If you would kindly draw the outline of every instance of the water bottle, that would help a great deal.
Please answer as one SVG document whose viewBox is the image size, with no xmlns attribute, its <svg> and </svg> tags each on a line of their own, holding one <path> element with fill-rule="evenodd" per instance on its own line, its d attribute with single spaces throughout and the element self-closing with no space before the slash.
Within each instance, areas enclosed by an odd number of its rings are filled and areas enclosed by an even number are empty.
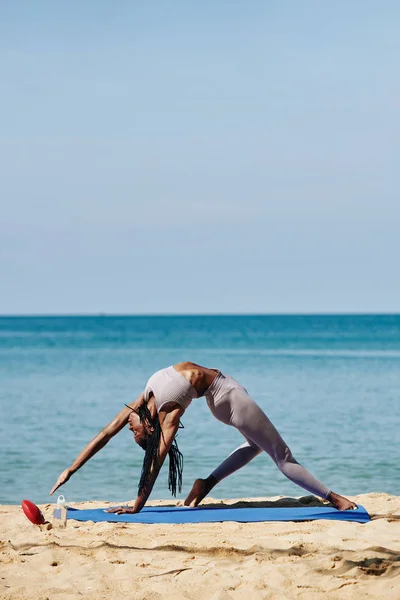
<svg viewBox="0 0 400 600">
<path fill-rule="evenodd" d="M 64 497 L 65 496 L 61 495 L 57 498 L 57 502 L 53 512 L 53 528 L 65 528 L 67 525 L 67 511 L 66 502 Z"/>
</svg>

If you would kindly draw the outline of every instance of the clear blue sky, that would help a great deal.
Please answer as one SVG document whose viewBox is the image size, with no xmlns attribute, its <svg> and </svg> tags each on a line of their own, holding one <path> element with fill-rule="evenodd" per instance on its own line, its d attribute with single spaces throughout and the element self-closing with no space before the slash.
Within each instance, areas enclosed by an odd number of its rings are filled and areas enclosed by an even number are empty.
<svg viewBox="0 0 400 600">
<path fill-rule="evenodd" d="M 0 203 L 0 313 L 160 313 L 400 311 L 400 112 L 400 5 L 398 1 L 250 0 L 246 1 L 134 0 L 13 1 L 0 2 Z"/>
</svg>

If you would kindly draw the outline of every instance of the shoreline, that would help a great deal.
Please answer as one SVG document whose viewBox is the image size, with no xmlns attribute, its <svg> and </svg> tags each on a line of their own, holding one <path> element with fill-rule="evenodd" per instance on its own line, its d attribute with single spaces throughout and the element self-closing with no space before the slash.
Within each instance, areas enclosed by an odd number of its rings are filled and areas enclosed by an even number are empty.
<svg viewBox="0 0 400 600">
<path fill-rule="evenodd" d="M 252 600 L 301 598 L 305 600 L 376 598 L 400 600 L 400 497 L 382 493 L 370 493 L 351 497 L 356 503 L 365 506 L 371 517 L 371 522 L 364 524 L 342 521 L 240 523 L 232 522 L 171 525 L 166 524 L 100 523 L 69 521 L 65 531 L 30 524 L 19 505 L 0 505 L 0 600 L 43 600 L 88 598 L 114 600 L 160 600 L 167 597 L 176 600 Z M 227 500 L 206 499 L 202 505 L 233 506 L 288 506 L 321 505 L 320 501 L 309 496 L 298 498 L 243 498 Z M 115 502 L 90 501 L 69 504 L 75 508 L 92 508 L 115 505 Z M 46 519 L 51 520 L 53 504 L 39 505 Z M 177 505 L 177 502 L 154 500 L 149 505 Z"/>
</svg>

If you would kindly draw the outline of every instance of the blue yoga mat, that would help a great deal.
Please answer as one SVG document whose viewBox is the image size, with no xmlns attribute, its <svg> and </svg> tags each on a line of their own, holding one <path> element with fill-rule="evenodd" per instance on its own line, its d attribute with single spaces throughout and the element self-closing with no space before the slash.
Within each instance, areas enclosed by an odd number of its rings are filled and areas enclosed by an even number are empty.
<svg viewBox="0 0 400 600">
<path fill-rule="evenodd" d="M 80 510 L 68 508 L 67 518 L 79 521 L 148 523 L 152 524 L 157 523 L 176 524 L 232 521 L 241 522 L 288 521 L 304 521 L 321 519 L 347 521 L 362 523 L 370 521 L 370 517 L 364 507 L 360 506 L 356 510 L 340 511 L 330 507 L 268 508 L 231 508 L 227 507 L 215 508 L 199 507 L 195 508 L 175 507 L 145 507 L 139 514 L 127 514 L 117 515 L 105 512 L 105 509 L 98 509 Z"/>
</svg>

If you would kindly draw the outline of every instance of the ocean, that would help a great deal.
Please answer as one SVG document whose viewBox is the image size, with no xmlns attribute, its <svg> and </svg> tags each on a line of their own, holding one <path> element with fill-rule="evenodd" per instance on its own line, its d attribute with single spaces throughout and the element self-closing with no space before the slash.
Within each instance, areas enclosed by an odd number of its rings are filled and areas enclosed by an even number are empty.
<svg viewBox="0 0 400 600">
<path fill-rule="evenodd" d="M 0 504 L 19 504 L 24 497 L 40 504 L 52 501 L 48 493 L 60 473 L 69 466 L 80 451 L 122 408 L 142 391 L 153 371 L 187 359 L 220 370 L 239 380 L 268 415 L 290 447 L 296 459 L 331 489 L 343 495 L 376 491 L 400 495 L 399 445 L 400 439 L 400 315 L 385 315 L 309 316 L 128 316 L 0 317 Z M 95 499 L 122 502 L 135 498 L 143 453 L 125 428 L 102 450 L 77 472 L 60 491 L 69 502 Z M 184 457 L 183 489 L 178 498 L 185 498 L 195 478 L 207 476 L 243 440 L 238 431 L 219 422 L 212 415 L 203 399 L 195 399 L 183 417 L 184 429 L 179 431 L 178 442 Z M 212 492 L 212 497 L 223 498 L 309 494 L 284 477 L 266 454 L 261 454 L 244 468 L 222 482 Z M 164 467 L 150 498 L 169 498 L 167 471 Z"/>
</svg>

